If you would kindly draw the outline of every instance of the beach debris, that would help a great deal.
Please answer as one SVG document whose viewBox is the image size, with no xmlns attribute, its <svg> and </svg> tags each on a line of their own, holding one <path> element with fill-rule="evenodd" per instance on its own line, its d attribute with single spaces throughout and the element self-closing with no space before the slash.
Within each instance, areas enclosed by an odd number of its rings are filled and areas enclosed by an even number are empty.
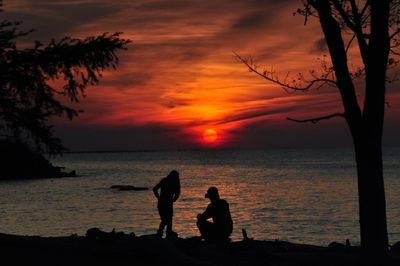
<svg viewBox="0 0 400 266">
<path fill-rule="evenodd" d="M 171 232 L 167 232 L 166 237 L 166 239 L 171 240 L 177 240 L 178 238 L 178 233 L 177 233 L 174 231 L 169 231 Z"/>
<path fill-rule="evenodd" d="M 249 241 L 253 240 L 253 238 L 249 238 L 247 234 L 247 232 L 245 228 L 242 228 L 243 241 Z"/>
<path fill-rule="evenodd" d="M 127 234 L 123 232 L 116 232 L 115 228 L 110 232 L 106 232 L 101 230 L 98 228 L 91 228 L 87 230 L 86 234 L 86 238 L 90 239 L 103 240 L 129 239 L 133 237 L 135 237 L 135 235 L 133 232 L 129 234 Z"/>
<path fill-rule="evenodd" d="M 147 190 L 150 188 L 146 187 L 138 187 L 130 185 L 113 185 L 109 188 L 114 189 L 118 189 L 120 191 L 140 191 Z"/>
<path fill-rule="evenodd" d="M 333 249 L 340 248 L 345 248 L 346 246 L 344 244 L 333 241 L 334 242 L 332 242 L 327 246 L 330 248 L 335 248 Z"/>
<path fill-rule="evenodd" d="M 395 253 L 399 253 L 400 255 L 400 241 L 396 242 L 391 248 L 390 251 Z"/>
<path fill-rule="evenodd" d="M 75 170 L 73 170 L 69 172 L 59 172 L 62 174 L 58 177 L 77 177 L 77 175 Z"/>
<path fill-rule="evenodd" d="M 72 234 L 68 237 L 75 239 L 79 238 L 79 235 L 75 233 Z"/>
<path fill-rule="evenodd" d="M 349 239 L 346 239 L 345 244 L 339 243 L 334 241 L 329 244 L 328 246 L 330 249 L 337 250 L 354 250 L 359 248 L 355 246 L 351 246 L 350 241 Z"/>
</svg>

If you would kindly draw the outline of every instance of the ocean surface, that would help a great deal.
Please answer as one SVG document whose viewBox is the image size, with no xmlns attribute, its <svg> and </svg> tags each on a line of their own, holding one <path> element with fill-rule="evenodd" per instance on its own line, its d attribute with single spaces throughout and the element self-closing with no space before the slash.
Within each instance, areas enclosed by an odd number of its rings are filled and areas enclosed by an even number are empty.
<svg viewBox="0 0 400 266">
<path fill-rule="evenodd" d="M 267 150 L 148 152 L 112 153 L 72 153 L 53 160 L 56 165 L 65 166 L 67 170 L 76 170 L 80 177 L 21 181 L 0 181 L 0 232 L 46 236 L 58 236 L 75 234 L 84 235 L 88 228 L 97 227 L 106 231 L 114 230 L 138 234 L 154 234 L 160 221 L 156 208 L 156 200 L 151 190 L 145 191 L 120 191 L 109 188 L 113 185 L 130 185 L 152 187 L 173 169 L 180 171 L 182 193 L 174 208 L 174 229 L 182 238 L 197 235 L 196 215 L 204 210 L 209 201 L 203 196 L 209 186 L 217 186 L 220 190 L 220 195 L 229 202 L 234 223 L 233 240 L 241 239 L 241 229 L 245 228 L 249 236 L 258 239 L 272 240 L 277 239 L 310 244 L 327 245 L 332 241 L 344 242 L 348 238 L 353 245 L 359 243 L 358 208 L 356 174 L 353 151 L 349 149 L 328 149 L 298 150 Z M 384 162 L 389 238 L 392 243 L 400 240 L 400 148 L 389 148 L 384 150 Z"/>
</svg>

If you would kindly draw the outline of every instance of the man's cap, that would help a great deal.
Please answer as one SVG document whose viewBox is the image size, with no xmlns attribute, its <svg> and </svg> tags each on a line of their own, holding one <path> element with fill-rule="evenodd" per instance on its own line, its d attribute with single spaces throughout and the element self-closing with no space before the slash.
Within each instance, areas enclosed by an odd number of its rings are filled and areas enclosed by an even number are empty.
<svg viewBox="0 0 400 266">
<path fill-rule="evenodd" d="M 207 193 L 205 195 L 206 198 L 210 198 L 210 195 L 218 196 L 219 195 L 218 190 L 216 187 L 210 187 L 207 191 Z"/>
</svg>

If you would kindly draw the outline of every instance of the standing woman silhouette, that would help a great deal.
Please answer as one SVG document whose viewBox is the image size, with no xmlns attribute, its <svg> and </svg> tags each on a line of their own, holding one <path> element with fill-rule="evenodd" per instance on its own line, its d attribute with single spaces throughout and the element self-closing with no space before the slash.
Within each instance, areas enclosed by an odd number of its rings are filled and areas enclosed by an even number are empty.
<svg viewBox="0 0 400 266">
<path fill-rule="evenodd" d="M 162 237 L 165 226 L 167 226 L 166 233 L 167 238 L 177 234 L 172 231 L 173 207 L 173 203 L 179 198 L 180 194 L 180 180 L 178 171 L 172 170 L 166 178 L 161 179 L 161 180 L 153 189 L 154 194 L 158 201 L 157 207 L 161 220 L 157 234 L 158 236 Z M 157 191 L 160 190 L 160 193 Z"/>
</svg>

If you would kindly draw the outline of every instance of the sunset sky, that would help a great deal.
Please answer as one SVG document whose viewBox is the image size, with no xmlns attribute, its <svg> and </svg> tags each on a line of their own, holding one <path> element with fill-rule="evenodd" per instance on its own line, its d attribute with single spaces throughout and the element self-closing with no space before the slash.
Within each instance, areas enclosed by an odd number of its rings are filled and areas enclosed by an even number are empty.
<svg viewBox="0 0 400 266">
<path fill-rule="evenodd" d="M 83 37 L 109 32 L 123 32 L 122 37 L 132 40 L 128 50 L 119 53 L 120 63 L 116 71 L 107 71 L 98 86 L 89 87 L 78 107 L 86 112 L 72 121 L 56 119 L 57 134 L 71 150 L 116 150 L 155 149 L 228 148 L 284 148 L 351 146 L 350 136 L 344 121 L 339 118 L 314 124 L 299 124 L 285 120 L 287 116 L 301 119 L 343 111 L 338 92 L 330 87 L 304 92 L 288 93 L 278 86 L 267 82 L 249 71 L 233 57 L 235 52 L 243 56 L 253 56 L 256 62 L 273 68 L 277 75 L 284 77 L 289 72 L 295 77 L 297 73 L 320 68 L 322 58 L 327 52 L 317 20 L 312 19 L 304 27 L 304 17 L 292 15 L 301 4 L 298 0 L 275 1 L 269 0 L 121 0 L 117 1 L 101 0 L 5 0 L 2 19 L 23 20 L 25 29 L 37 29 L 30 38 L 39 40 L 45 43 L 52 38 L 59 39 L 64 36 Z M 397 83 L 389 85 L 388 100 L 391 106 L 387 110 L 384 145 L 389 146 L 400 145 L 399 137 L 400 97 Z M 349 63 L 356 69 L 358 59 Z"/>
</svg>

